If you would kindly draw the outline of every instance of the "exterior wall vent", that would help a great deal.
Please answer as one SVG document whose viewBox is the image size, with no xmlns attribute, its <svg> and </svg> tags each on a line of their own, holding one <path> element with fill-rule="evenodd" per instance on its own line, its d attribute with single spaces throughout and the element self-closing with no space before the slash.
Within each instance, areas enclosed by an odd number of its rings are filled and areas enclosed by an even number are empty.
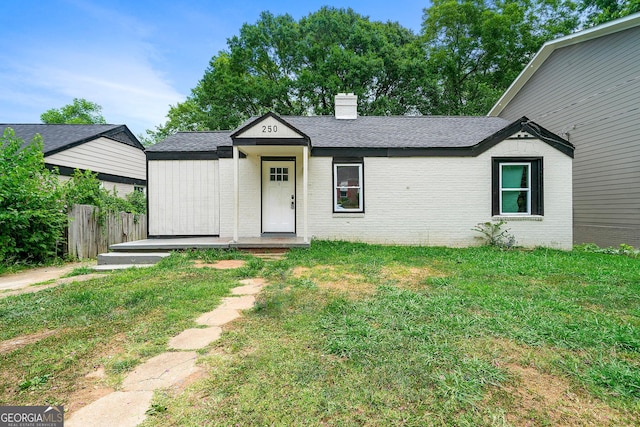
<svg viewBox="0 0 640 427">
<path fill-rule="evenodd" d="M 351 119 L 349 120 L 357 119 L 357 96 L 352 93 L 338 93 L 335 97 L 335 118 L 338 119 Z"/>
</svg>

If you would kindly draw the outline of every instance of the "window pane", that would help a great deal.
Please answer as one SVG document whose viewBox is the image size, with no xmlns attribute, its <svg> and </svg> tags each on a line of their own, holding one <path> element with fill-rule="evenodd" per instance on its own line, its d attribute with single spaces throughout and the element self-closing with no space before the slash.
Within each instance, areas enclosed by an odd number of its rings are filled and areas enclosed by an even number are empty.
<svg viewBox="0 0 640 427">
<path fill-rule="evenodd" d="M 528 213 L 527 202 L 528 191 L 502 191 L 502 213 Z"/>
<path fill-rule="evenodd" d="M 337 188 L 337 208 L 342 209 L 360 209 L 360 198 L 359 189 L 355 188 Z"/>
<path fill-rule="evenodd" d="M 348 211 L 363 211 L 362 200 L 362 185 L 361 180 L 362 168 L 362 164 L 344 164 L 342 165 L 334 165 L 334 186 L 335 184 L 334 194 L 335 210 L 339 211 L 343 210 Z"/>
<path fill-rule="evenodd" d="M 338 186 L 359 186 L 359 166 L 337 166 L 337 182 Z"/>
<path fill-rule="evenodd" d="M 502 188 L 529 188 L 528 181 L 528 165 L 502 165 Z"/>
</svg>

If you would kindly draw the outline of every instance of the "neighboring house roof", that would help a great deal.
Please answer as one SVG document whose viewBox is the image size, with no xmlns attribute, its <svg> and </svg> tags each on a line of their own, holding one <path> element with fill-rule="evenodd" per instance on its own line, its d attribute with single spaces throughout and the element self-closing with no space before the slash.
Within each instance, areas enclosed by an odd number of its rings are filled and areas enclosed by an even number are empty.
<svg viewBox="0 0 640 427">
<path fill-rule="evenodd" d="M 346 149 L 383 150 L 388 155 L 428 155 L 440 149 L 449 154 L 455 151 L 469 155 L 477 154 L 519 131 L 524 130 L 553 145 L 569 155 L 573 156 L 573 147 L 570 143 L 524 118 L 512 123 L 505 119 L 496 117 L 422 116 L 361 116 L 353 120 L 341 120 L 331 116 L 277 116 L 270 112 L 263 116 L 252 118 L 240 126 L 236 132 L 179 132 L 146 150 L 149 159 L 170 159 L 170 153 L 209 152 L 217 151 L 220 157 L 228 157 L 233 144 L 232 136 L 270 116 L 276 117 L 308 136 L 314 153 Z"/>
<path fill-rule="evenodd" d="M 161 142 L 146 148 L 150 152 L 171 152 L 175 151 L 192 152 L 216 150 L 220 146 L 230 145 L 230 131 L 192 131 L 190 132 L 181 132 L 171 135 Z"/>
<path fill-rule="evenodd" d="M 43 139 L 43 151 L 45 156 L 54 154 L 92 140 L 102 137 L 106 137 L 131 146 L 144 150 L 144 147 L 125 125 L 101 124 L 0 124 L 0 131 L 3 132 L 8 127 L 12 128 L 17 136 L 24 140 L 26 144 L 30 142 L 36 134 L 40 134 Z"/>
<path fill-rule="evenodd" d="M 640 13 L 636 13 L 626 17 L 616 20 L 582 31 L 559 38 L 545 43 L 507 90 L 488 113 L 488 116 L 498 116 L 509 103 L 518 93 L 541 66 L 551 55 L 556 50 L 561 48 L 619 32 L 635 27 L 640 26 Z"/>
</svg>

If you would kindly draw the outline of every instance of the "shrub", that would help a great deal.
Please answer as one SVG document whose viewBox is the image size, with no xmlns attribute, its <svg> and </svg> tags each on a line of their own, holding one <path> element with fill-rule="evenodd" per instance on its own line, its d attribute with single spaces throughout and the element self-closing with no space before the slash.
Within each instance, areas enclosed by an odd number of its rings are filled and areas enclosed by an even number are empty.
<svg viewBox="0 0 640 427">
<path fill-rule="evenodd" d="M 476 238 L 483 239 L 486 245 L 509 249 L 514 247 L 516 244 L 516 240 L 514 236 L 509 233 L 509 229 L 503 229 L 504 224 L 507 224 L 503 221 L 497 222 L 490 222 L 478 223 L 472 230 L 482 234 Z"/>
<path fill-rule="evenodd" d="M 92 205 L 98 207 L 102 215 L 109 211 L 122 212 L 127 212 L 137 214 L 144 214 L 146 211 L 146 196 L 141 192 L 135 191 L 127 195 L 123 198 L 119 197 L 115 189 L 111 193 L 103 188 L 95 173 L 89 170 L 81 171 L 76 169 L 71 178 L 64 184 L 64 192 L 65 202 L 68 208 L 76 204 L 83 204 Z"/>
<path fill-rule="evenodd" d="M 0 139 L 0 263 L 6 264 L 18 261 L 41 262 L 56 256 L 57 246 L 61 241 L 66 220 L 59 181 L 56 174 L 46 169 L 42 149 L 42 138 L 38 135 L 28 144 L 16 136 L 12 128 L 7 128 Z"/>
<path fill-rule="evenodd" d="M 639 251 L 632 246 L 627 244 L 621 244 L 617 247 L 611 247 L 601 248 L 595 244 L 591 243 L 585 243 L 587 244 L 577 245 L 573 249 L 580 252 L 586 252 L 601 253 L 613 255 L 622 255 L 627 256 L 633 258 L 637 258 L 639 255 Z"/>
</svg>

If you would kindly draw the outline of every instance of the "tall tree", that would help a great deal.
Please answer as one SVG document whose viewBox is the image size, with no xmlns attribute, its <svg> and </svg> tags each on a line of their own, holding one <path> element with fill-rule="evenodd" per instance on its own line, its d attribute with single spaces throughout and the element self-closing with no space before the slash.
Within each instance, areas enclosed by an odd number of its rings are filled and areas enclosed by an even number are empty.
<svg viewBox="0 0 640 427">
<path fill-rule="evenodd" d="M 105 118 L 101 115 L 102 107 L 99 105 L 82 98 L 74 98 L 72 103 L 64 106 L 58 109 L 53 108 L 48 110 L 41 115 L 41 122 L 48 124 L 106 124 Z"/>
<path fill-rule="evenodd" d="M 402 114 L 423 109 L 426 102 L 423 88 L 428 80 L 428 69 L 424 61 L 418 36 L 396 23 L 372 22 L 352 10 L 324 7 L 296 22 L 290 15 L 275 16 L 264 11 L 255 25 L 244 24 L 238 35 L 227 40 L 227 49 L 212 58 L 207 70 L 186 101 L 171 107 L 166 124 L 151 132 L 152 136 L 160 137 L 178 130 L 211 129 L 231 129 L 248 117 L 270 111 L 286 115 L 327 114 L 333 111 L 333 96 L 339 92 L 353 92 L 359 95 L 359 110 L 361 114 Z"/>
<path fill-rule="evenodd" d="M 439 96 L 433 101 L 431 113 L 440 114 L 485 114 L 545 41 L 570 33 L 577 27 L 578 21 L 575 5 L 569 0 L 434 0 L 431 7 L 424 10 L 423 33 L 428 65 L 438 77 Z"/>
<path fill-rule="evenodd" d="M 640 12 L 640 0 L 583 0 L 579 9 L 587 15 L 586 25 L 591 26 L 600 24 L 629 15 L 633 13 Z"/>
</svg>

